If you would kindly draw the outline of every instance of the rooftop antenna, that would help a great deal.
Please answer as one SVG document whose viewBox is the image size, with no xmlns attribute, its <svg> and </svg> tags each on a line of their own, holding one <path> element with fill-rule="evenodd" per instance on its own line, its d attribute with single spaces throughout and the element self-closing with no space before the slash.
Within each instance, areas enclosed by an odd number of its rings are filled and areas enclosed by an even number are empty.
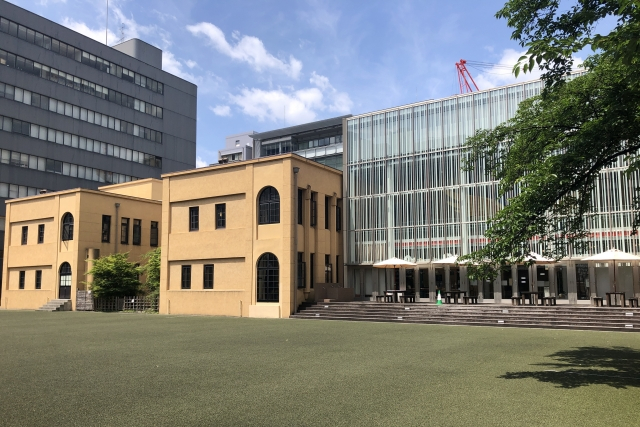
<svg viewBox="0 0 640 427">
<path fill-rule="evenodd" d="M 105 45 L 109 46 L 108 45 L 108 9 L 109 7 L 108 0 L 106 2 L 107 7 L 106 16 L 106 20 L 105 37 Z"/>
<path fill-rule="evenodd" d="M 283 119 L 284 127 L 286 127 L 286 106 L 283 106 Z"/>
<path fill-rule="evenodd" d="M 124 29 L 125 31 L 125 24 L 123 23 L 121 23 L 120 32 L 120 38 L 117 44 L 124 42 L 125 36 Z"/>
</svg>

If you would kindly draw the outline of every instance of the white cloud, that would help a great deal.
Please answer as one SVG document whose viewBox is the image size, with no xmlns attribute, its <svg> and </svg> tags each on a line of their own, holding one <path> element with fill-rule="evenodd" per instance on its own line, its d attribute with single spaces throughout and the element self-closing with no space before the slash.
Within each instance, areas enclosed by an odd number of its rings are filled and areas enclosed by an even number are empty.
<svg viewBox="0 0 640 427">
<path fill-rule="evenodd" d="M 274 70 L 279 71 L 297 80 L 299 78 L 302 67 L 302 62 L 290 55 L 288 62 L 275 57 L 266 50 L 261 40 L 256 37 L 252 36 L 241 35 L 235 31 L 232 35 L 232 39 L 238 41 L 233 45 L 228 42 L 222 30 L 213 24 L 206 22 L 202 22 L 195 25 L 190 25 L 186 27 L 194 36 L 202 36 L 207 39 L 209 44 L 221 53 L 233 59 L 248 63 L 256 70 L 260 72 L 264 70 Z"/>
<path fill-rule="evenodd" d="M 327 77 L 317 74 L 313 71 L 309 82 L 321 89 L 326 95 L 330 102 L 328 106 L 329 111 L 342 114 L 346 114 L 350 112 L 353 105 L 353 103 L 347 93 L 337 91 L 330 83 Z"/>
<path fill-rule="evenodd" d="M 340 17 L 340 12 L 328 7 L 319 0 L 308 0 L 303 10 L 298 12 L 298 17 L 317 30 L 325 31 L 329 30 L 333 32 L 336 28 Z"/>
<path fill-rule="evenodd" d="M 186 62 L 185 60 L 185 65 L 189 68 L 191 69 L 197 66 L 197 62 L 196 62 L 192 60 L 187 60 Z"/>
<path fill-rule="evenodd" d="M 286 126 L 298 124 L 316 120 L 319 113 L 327 111 L 335 113 L 345 114 L 349 112 L 353 104 L 348 94 L 336 90 L 330 83 L 327 77 L 319 75 L 314 72 L 309 82 L 316 86 L 295 90 L 291 88 L 281 88 L 269 90 L 264 90 L 256 88 L 243 88 L 239 94 L 229 96 L 231 102 L 241 108 L 242 112 L 261 121 L 269 120 L 278 123 L 282 123 Z"/>
<path fill-rule="evenodd" d="M 196 168 L 200 168 L 209 166 L 209 163 L 204 160 L 201 156 L 197 156 L 196 161 Z"/>
<path fill-rule="evenodd" d="M 84 23 L 75 21 L 67 17 L 65 17 L 62 22 L 64 26 L 68 27 L 73 30 L 85 36 L 93 39 L 104 44 L 105 40 L 105 33 L 104 29 L 94 29 L 90 28 Z M 116 40 L 116 36 L 110 29 L 108 32 L 108 40 L 110 44 Z"/>
<path fill-rule="evenodd" d="M 222 117 L 227 117 L 231 116 L 231 113 L 230 106 L 226 105 L 218 105 L 214 107 L 209 106 L 209 109 L 215 114 Z"/>
<path fill-rule="evenodd" d="M 477 70 L 467 64 L 467 67 L 477 84 L 480 90 L 488 89 L 517 82 L 533 80 L 538 79 L 542 73 L 536 66 L 532 72 L 520 73 L 517 80 L 512 72 L 513 66 L 517 63 L 519 58 L 525 54 L 525 52 L 521 52 L 511 49 L 507 49 L 502 52 L 502 56 L 498 63 L 492 67 L 482 71 Z M 574 63 L 575 68 L 584 61 L 580 58 L 576 57 Z"/>
<path fill-rule="evenodd" d="M 40 5 L 47 6 L 50 4 L 61 3 L 66 4 L 67 0 L 41 0 L 39 3 Z"/>
<path fill-rule="evenodd" d="M 162 69 L 167 72 L 173 74 L 177 76 L 193 83 L 197 84 L 202 80 L 194 75 L 183 70 L 183 65 L 187 65 L 188 67 L 187 60 L 184 64 L 179 60 L 175 57 L 173 53 L 167 50 L 163 50 L 162 55 Z"/>
</svg>

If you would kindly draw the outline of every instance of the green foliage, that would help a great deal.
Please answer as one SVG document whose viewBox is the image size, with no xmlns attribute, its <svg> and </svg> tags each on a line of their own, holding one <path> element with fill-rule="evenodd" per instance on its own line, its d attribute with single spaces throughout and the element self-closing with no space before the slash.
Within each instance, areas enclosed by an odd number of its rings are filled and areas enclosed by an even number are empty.
<svg viewBox="0 0 640 427">
<path fill-rule="evenodd" d="M 92 294 L 96 297 L 129 296 L 133 296 L 138 294 L 141 286 L 139 276 L 142 272 L 142 268 L 129 261 L 128 252 L 108 255 L 95 260 L 92 268 L 87 274 L 93 275 L 93 281 L 91 285 Z"/>
<path fill-rule="evenodd" d="M 640 169 L 640 119 L 640 76 L 638 66 L 640 31 L 638 3 L 628 0 L 579 1 L 562 13 L 558 11 L 560 1 L 553 0 L 510 0 L 496 16 L 508 19 L 508 25 L 514 29 L 512 37 L 529 50 L 513 68 L 516 75 L 520 71 L 529 72 L 536 66 L 543 70 L 546 86 L 541 96 L 524 101 L 514 118 L 490 131 L 480 131 L 466 142 L 467 156 L 465 168 L 470 169 L 483 165 L 486 173 L 499 181 L 499 195 L 508 199 L 508 205 L 493 218 L 485 234 L 489 241 L 486 247 L 462 259 L 473 261 L 469 275 L 476 278 L 493 278 L 501 266 L 522 260 L 528 253 L 529 241 L 533 238 L 539 239 L 545 256 L 559 258 L 565 256 L 571 248 L 580 249 L 588 232 L 588 219 L 593 209 L 591 195 L 600 171 L 616 162 L 622 156 L 626 159 L 629 173 Z M 589 74 L 573 79 L 564 79 L 573 66 L 572 55 L 589 45 L 597 52 L 584 62 Z M 597 24 L 611 15 L 618 19 L 615 28 L 606 35 L 595 34 Z M 640 224 L 639 202 L 636 198 L 634 229 Z"/>
<path fill-rule="evenodd" d="M 155 296 L 159 296 L 160 277 L 161 255 L 161 248 L 157 248 L 150 251 L 143 255 L 143 260 L 146 260 L 146 264 L 142 267 L 146 276 L 146 280 L 142 288 L 146 295 Z"/>
</svg>

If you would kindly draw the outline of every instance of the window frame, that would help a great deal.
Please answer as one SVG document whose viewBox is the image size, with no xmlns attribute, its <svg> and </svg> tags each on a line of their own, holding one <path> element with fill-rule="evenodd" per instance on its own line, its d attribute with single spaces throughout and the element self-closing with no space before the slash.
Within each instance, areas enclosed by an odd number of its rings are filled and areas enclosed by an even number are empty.
<svg viewBox="0 0 640 427">
<path fill-rule="evenodd" d="M 260 191 L 258 199 L 258 225 L 279 224 L 280 222 L 280 199 L 278 190 L 272 186 L 266 186 Z"/>
<path fill-rule="evenodd" d="M 330 227 L 330 211 L 331 197 L 329 196 L 325 196 L 325 229 L 329 229 Z"/>
<path fill-rule="evenodd" d="M 45 231 L 45 224 L 39 224 L 38 227 L 38 237 L 37 242 L 38 244 L 42 244 L 44 243 Z"/>
<path fill-rule="evenodd" d="M 317 195 L 316 191 L 311 193 L 310 208 L 310 226 L 312 227 L 316 227 L 317 225 Z"/>
<path fill-rule="evenodd" d="M 21 233 L 21 245 L 27 245 L 28 243 L 28 226 L 22 226 Z"/>
<path fill-rule="evenodd" d="M 110 243 L 111 225 L 111 215 L 102 215 L 101 234 L 101 242 L 104 243 Z"/>
<path fill-rule="evenodd" d="M 297 192 L 298 197 L 297 204 L 297 213 L 298 217 L 297 220 L 297 224 L 302 225 L 304 225 L 304 200 L 305 190 L 303 189 L 298 188 L 298 194 Z"/>
<path fill-rule="evenodd" d="M 220 204 L 215 204 L 215 213 L 216 219 L 215 228 L 218 229 L 225 229 L 226 227 L 226 203 L 218 203 Z"/>
<path fill-rule="evenodd" d="M 62 232 L 61 241 L 73 241 L 74 223 L 74 219 L 73 215 L 69 212 L 68 212 L 63 215 L 62 222 Z"/>
<path fill-rule="evenodd" d="M 151 221 L 150 228 L 150 246 L 153 247 L 157 247 L 159 244 L 159 232 L 158 221 Z"/>
<path fill-rule="evenodd" d="M 20 270 L 19 273 L 19 288 L 17 289 L 24 290 L 25 288 L 26 270 Z"/>
<path fill-rule="evenodd" d="M 35 289 L 38 290 L 42 288 L 42 270 L 36 270 L 35 273 Z"/>
<path fill-rule="evenodd" d="M 203 289 L 214 289 L 214 270 L 215 272 L 214 264 L 204 264 L 203 267 Z"/>
<path fill-rule="evenodd" d="M 275 254 L 268 252 L 264 252 L 258 259 L 256 267 L 256 281 L 256 302 L 266 302 L 270 303 L 279 302 L 279 280 L 280 276 L 279 261 Z"/>
<path fill-rule="evenodd" d="M 192 266 L 190 265 L 182 265 L 181 268 L 181 289 L 184 290 L 190 290 L 191 288 L 191 280 Z"/>
<path fill-rule="evenodd" d="M 132 234 L 132 244 L 138 246 L 140 246 L 142 241 L 142 220 L 140 219 L 135 219 L 134 217 L 133 221 Z"/>
<path fill-rule="evenodd" d="M 122 217 L 121 220 L 121 230 L 120 243 L 123 244 L 128 245 L 129 243 L 129 234 L 130 218 L 126 217 Z"/>
<path fill-rule="evenodd" d="M 191 206 L 193 207 L 189 207 L 189 230 L 190 232 L 195 231 L 199 231 L 199 206 Z"/>
</svg>

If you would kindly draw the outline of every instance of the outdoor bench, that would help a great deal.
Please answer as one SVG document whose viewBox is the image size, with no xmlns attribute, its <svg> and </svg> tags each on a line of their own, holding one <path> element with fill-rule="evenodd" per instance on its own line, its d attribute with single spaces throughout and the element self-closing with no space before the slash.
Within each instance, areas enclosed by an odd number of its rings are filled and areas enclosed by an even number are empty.
<svg viewBox="0 0 640 427">
<path fill-rule="evenodd" d="M 415 297 L 415 295 L 406 295 L 406 294 L 400 297 L 400 302 L 407 303 L 414 303 L 416 302 Z"/>
<path fill-rule="evenodd" d="M 523 300 L 522 299 L 521 297 L 517 296 L 513 296 L 512 298 L 511 296 L 512 305 L 514 306 L 521 305 Z"/>
<path fill-rule="evenodd" d="M 478 304 L 478 297 L 476 296 L 463 296 L 463 304 Z"/>
<path fill-rule="evenodd" d="M 542 297 L 541 300 L 541 305 L 546 306 L 555 306 L 556 304 L 556 297 Z"/>
<path fill-rule="evenodd" d="M 629 307 L 639 307 L 639 302 L 638 298 L 630 298 L 628 299 L 629 305 Z"/>
<path fill-rule="evenodd" d="M 603 297 L 593 297 L 591 298 L 592 306 L 598 307 L 602 307 L 603 305 Z"/>
</svg>

